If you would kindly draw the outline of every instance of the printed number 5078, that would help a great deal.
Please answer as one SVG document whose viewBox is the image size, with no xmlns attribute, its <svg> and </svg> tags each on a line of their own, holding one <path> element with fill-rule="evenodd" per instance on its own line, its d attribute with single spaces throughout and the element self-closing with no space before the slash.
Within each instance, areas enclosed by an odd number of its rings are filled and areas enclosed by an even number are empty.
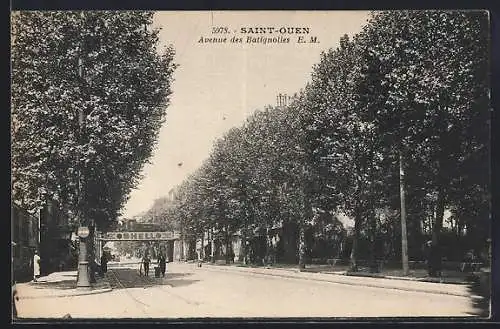
<svg viewBox="0 0 500 329">
<path fill-rule="evenodd" d="M 212 27 L 212 33 L 214 34 L 218 34 L 229 33 L 229 31 L 228 27 Z"/>
</svg>

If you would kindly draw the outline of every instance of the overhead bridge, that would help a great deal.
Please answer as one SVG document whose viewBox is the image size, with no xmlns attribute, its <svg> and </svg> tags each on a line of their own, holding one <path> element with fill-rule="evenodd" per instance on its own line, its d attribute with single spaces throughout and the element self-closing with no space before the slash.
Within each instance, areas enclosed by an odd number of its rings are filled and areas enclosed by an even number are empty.
<svg viewBox="0 0 500 329">
<path fill-rule="evenodd" d="M 185 241 L 182 241 L 180 232 L 174 231 L 115 231 L 111 232 L 97 232 L 95 239 L 96 239 L 96 262 L 100 265 L 100 256 L 106 243 L 113 241 L 141 241 L 145 243 L 159 242 L 163 241 L 166 245 L 168 258 L 172 260 L 176 257 L 180 259 L 184 258 L 184 249 Z M 174 253 L 174 249 L 178 251 Z"/>
<path fill-rule="evenodd" d="M 165 241 L 176 240 L 180 239 L 180 233 L 175 231 L 155 232 L 146 232 L 144 231 L 140 232 L 109 232 L 98 234 L 97 239 L 103 241 Z"/>
</svg>

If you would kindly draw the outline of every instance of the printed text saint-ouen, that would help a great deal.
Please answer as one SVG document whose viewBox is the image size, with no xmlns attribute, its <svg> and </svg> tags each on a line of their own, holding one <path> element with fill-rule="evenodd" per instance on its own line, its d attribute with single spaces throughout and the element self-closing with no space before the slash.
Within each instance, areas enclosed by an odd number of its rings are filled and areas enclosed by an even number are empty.
<svg viewBox="0 0 500 329">
<path fill-rule="evenodd" d="M 310 28 L 308 27 L 240 27 L 240 34 L 310 34 Z"/>
</svg>

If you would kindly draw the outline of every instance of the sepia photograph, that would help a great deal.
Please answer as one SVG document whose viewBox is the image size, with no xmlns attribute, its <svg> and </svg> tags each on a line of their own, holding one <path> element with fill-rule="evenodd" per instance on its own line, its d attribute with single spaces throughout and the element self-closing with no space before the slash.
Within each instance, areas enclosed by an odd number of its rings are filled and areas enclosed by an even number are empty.
<svg viewBox="0 0 500 329">
<path fill-rule="evenodd" d="M 491 273 L 490 16 L 487 10 L 293 11 L 96 11 L 19 11 L 10 11 L 11 88 L 11 323 L 113 319 L 312 319 L 450 318 L 456 320 L 489 319 L 491 311 Z"/>
</svg>

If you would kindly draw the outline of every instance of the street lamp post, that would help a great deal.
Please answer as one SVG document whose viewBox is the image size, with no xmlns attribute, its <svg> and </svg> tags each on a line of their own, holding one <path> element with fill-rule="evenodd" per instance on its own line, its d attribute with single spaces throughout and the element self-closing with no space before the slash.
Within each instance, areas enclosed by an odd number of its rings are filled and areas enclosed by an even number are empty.
<svg viewBox="0 0 500 329">
<path fill-rule="evenodd" d="M 78 159 L 77 169 L 78 173 L 78 191 L 77 189 L 78 200 L 77 204 L 78 222 L 79 226 L 78 231 L 78 236 L 80 240 L 79 245 L 78 270 L 77 281 L 77 288 L 86 288 L 90 287 L 89 266 L 87 248 L 87 242 L 86 238 L 88 237 L 89 233 L 88 227 L 83 226 L 83 214 L 80 208 L 81 206 L 81 197 L 82 193 L 81 188 L 81 176 L 80 159 Z M 78 126 L 79 130 L 78 135 L 78 143 L 80 146 L 82 142 L 83 126 L 83 121 L 84 117 L 83 108 L 79 106 L 78 113 Z M 80 79 L 84 79 L 83 68 L 84 62 L 81 54 L 78 59 L 78 74 Z"/>
<path fill-rule="evenodd" d="M 78 237 L 80 238 L 79 249 L 78 275 L 77 278 L 77 287 L 81 288 L 85 288 L 90 287 L 89 268 L 87 257 L 87 238 L 89 234 L 88 227 L 80 226 L 78 230 Z"/>
</svg>

